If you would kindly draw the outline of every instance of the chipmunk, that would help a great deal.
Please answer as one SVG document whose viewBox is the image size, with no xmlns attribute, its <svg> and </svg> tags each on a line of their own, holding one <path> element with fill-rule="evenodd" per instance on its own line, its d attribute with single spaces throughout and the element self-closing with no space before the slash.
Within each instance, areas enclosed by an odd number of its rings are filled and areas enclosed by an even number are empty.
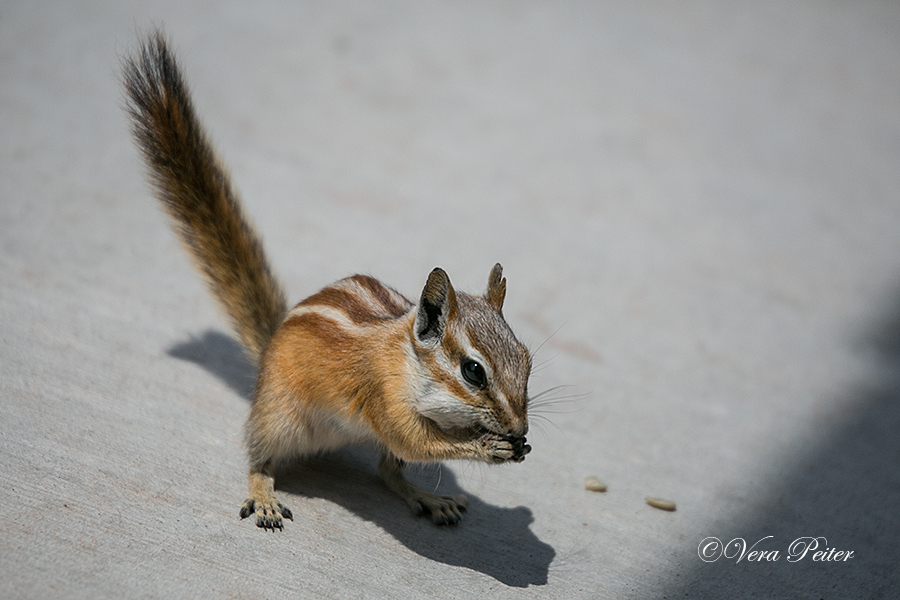
<svg viewBox="0 0 900 600">
<path fill-rule="evenodd" d="M 529 376 L 532 362 L 528 349 L 517 340 L 501 314 L 507 286 L 499 263 L 490 271 L 486 294 L 476 296 L 455 291 L 446 272 L 436 267 L 428 276 L 417 304 L 370 276 L 356 275 L 338 281 L 288 309 L 283 290 L 270 269 L 259 238 L 246 218 L 238 198 L 197 117 L 185 81 L 162 32 L 149 34 L 136 54 L 125 59 L 123 79 L 133 134 L 148 168 L 151 185 L 259 372 L 244 436 L 249 456 L 249 496 L 238 512 L 242 519 L 255 514 L 258 527 L 283 530 L 283 519 L 293 520 L 292 512 L 277 499 L 274 490 L 274 468 L 277 462 L 361 442 L 376 446 L 382 454 L 378 470 L 386 485 L 400 496 L 415 513 L 429 515 L 435 524 L 457 524 L 468 503 L 463 495 L 452 498 L 429 493 L 408 482 L 403 473 L 405 462 L 468 458 L 493 463 L 521 462 L 532 448 L 526 443 Z"/>
</svg>

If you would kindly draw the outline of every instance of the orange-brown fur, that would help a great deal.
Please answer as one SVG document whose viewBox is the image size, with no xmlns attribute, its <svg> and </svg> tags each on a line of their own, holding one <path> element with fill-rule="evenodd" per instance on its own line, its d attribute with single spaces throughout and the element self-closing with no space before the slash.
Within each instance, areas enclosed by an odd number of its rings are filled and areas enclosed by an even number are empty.
<svg viewBox="0 0 900 600">
<path fill-rule="evenodd" d="M 507 287 L 499 264 L 492 269 L 484 296 L 456 293 L 443 269 L 433 270 L 416 304 L 370 276 L 355 275 L 322 289 L 288 311 L 281 288 L 269 269 L 260 241 L 249 224 L 195 114 L 186 85 L 161 33 L 150 35 L 136 56 L 126 61 L 124 79 L 132 125 L 157 194 L 252 359 L 259 365 L 258 379 L 245 432 L 250 462 L 249 497 L 240 510 L 242 518 L 255 513 L 258 526 L 278 529 L 291 513 L 274 494 L 274 466 L 282 460 L 361 442 L 376 446 L 383 453 L 378 469 L 386 484 L 419 513 L 428 513 L 435 523 L 456 523 L 467 506 L 465 497 L 447 498 L 424 492 L 407 481 L 402 474 L 404 462 L 467 458 L 496 463 L 521 461 L 531 448 L 525 444 L 530 354 L 513 336 L 501 313 Z"/>
</svg>

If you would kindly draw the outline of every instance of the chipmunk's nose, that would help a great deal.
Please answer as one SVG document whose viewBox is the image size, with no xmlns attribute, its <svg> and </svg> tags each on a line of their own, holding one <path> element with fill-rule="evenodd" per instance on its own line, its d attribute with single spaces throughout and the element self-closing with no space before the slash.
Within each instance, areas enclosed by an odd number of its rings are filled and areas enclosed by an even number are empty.
<svg viewBox="0 0 900 600">
<path fill-rule="evenodd" d="M 516 437 L 525 437 L 528 431 L 528 425 L 527 421 L 523 421 L 516 423 L 508 429 L 508 435 Z"/>
</svg>

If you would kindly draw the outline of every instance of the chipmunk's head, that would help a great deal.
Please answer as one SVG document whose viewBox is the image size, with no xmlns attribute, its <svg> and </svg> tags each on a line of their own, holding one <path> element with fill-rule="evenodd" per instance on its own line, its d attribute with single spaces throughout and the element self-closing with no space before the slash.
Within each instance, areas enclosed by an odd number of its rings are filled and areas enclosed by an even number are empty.
<svg viewBox="0 0 900 600">
<path fill-rule="evenodd" d="M 417 394 L 416 405 L 419 413 L 432 420 L 443 430 L 464 437 L 474 438 L 489 432 L 509 439 L 518 450 L 513 460 L 520 460 L 530 448 L 524 445 L 527 430 L 528 381 L 531 369 L 531 356 L 526 347 L 516 339 L 502 315 L 506 286 L 501 267 L 498 263 L 490 273 L 486 294 L 478 296 L 455 292 L 446 273 L 440 268 L 434 269 L 429 276 L 416 310 L 413 335 L 416 354 L 427 375 L 427 383 Z"/>
</svg>

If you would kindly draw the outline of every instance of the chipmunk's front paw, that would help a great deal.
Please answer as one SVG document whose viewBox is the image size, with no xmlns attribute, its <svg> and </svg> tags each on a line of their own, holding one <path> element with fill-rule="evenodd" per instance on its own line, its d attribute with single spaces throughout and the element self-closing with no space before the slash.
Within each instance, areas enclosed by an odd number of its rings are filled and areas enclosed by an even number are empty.
<svg viewBox="0 0 900 600">
<path fill-rule="evenodd" d="M 493 433 L 488 433 L 481 438 L 481 442 L 490 462 L 498 463 L 513 462 L 522 462 L 524 458 L 531 450 L 530 445 L 526 444 L 526 438 L 522 437 L 503 436 Z"/>
<path fill-rule="evenodd" d="M 410 504 L 414 512 L 418 515 L 428 514 L 435 525 L 455 525 L 461 520 L 463 512 L 467 510 L 467 499 L 465 495 L 459 495 L 455 497 L 441 496 L 419 491 L 412 500 Z"/>
<path fill-rule="evenodd" d="M 265 529 L 278 530 L 283 530 L 283 518 L 293 520 L 292 512 L 286 507 L 275 499 L 263 501 L 250 498 L 245 501 L 240 510 L 240 517 L 244 519 L 255 513 L 257 526 Z"/>
</svg>

